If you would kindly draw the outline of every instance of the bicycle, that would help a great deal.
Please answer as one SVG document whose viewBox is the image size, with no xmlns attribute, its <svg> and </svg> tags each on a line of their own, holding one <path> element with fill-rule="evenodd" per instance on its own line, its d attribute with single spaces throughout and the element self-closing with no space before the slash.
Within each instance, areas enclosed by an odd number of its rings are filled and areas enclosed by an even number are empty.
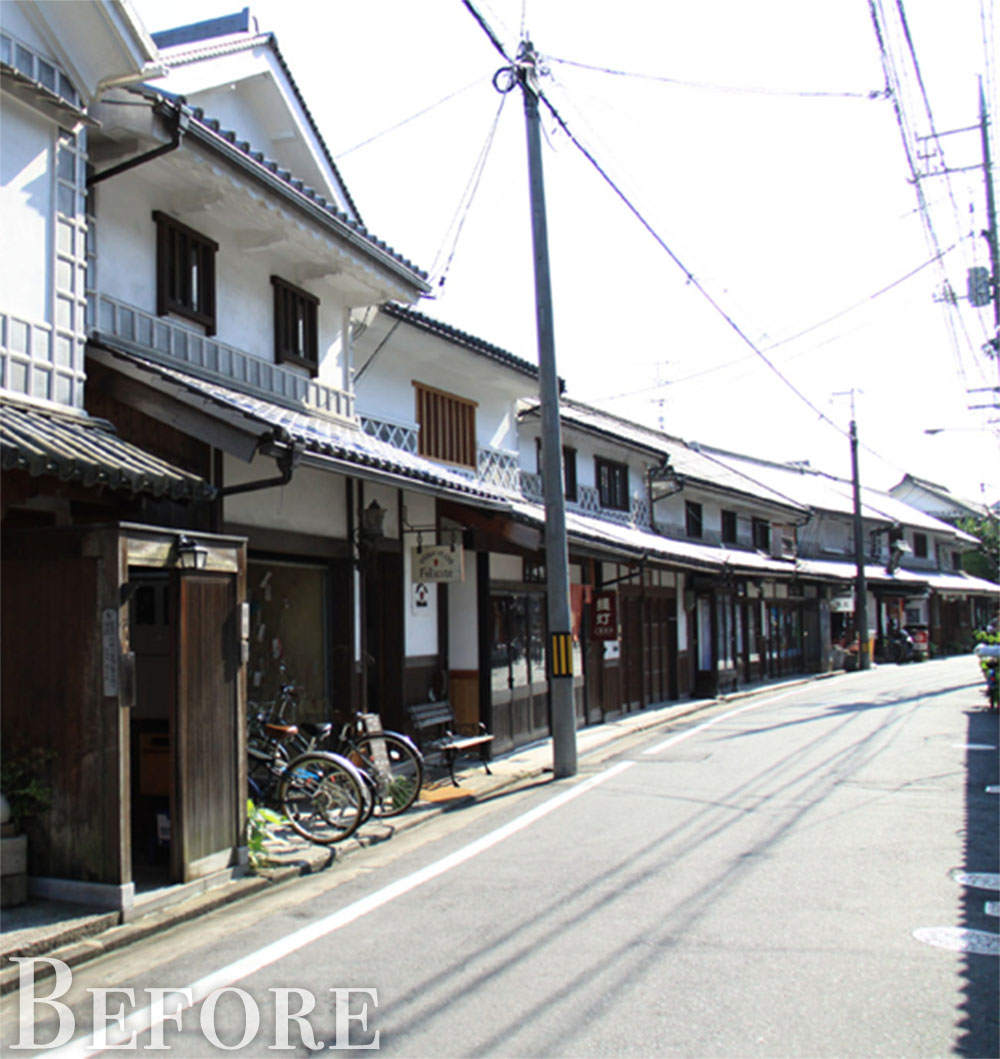
<svg viewBox="0 0 1000 1059">
<path fill-rule="evenodd" d="M 365 821 L 373 814 L 381 818 L 396 816 L 410 808 L 418 799 L 423 783 L 423 755 L 408 736 L 391 730 L 373 729 L 377 716 L 356 711 L 342 726 L 334 739 L 334 725 L 330 723 L 298 723 L 291 743 L 302 753 L 318 750 L 329 750 L 346 758 L 358 769 L 370 798 Z M 269 716 L 279 724 L 296 717 L 298 705 L 298 687 L 290 681 L 280 685 L 278 695 L 272 704 Z"/>
<path fill-rule="evenodd" d="M 410 808 L 418 799 L 423 783 L 424 764 L 422 753 L 408 737 L 400 733 L 388 730 L 374 729 L 373 715 L 357 712 L 341 726 L 338 737 L 332 744 L 334 752 L 342 754 L 374 780 L 374 814 L 380 817 L 390 817 L 398 815 Z"/>
<path fill-rule="evenodd" d="M 291 827 L 303 837 L 317 844 L 328 845 L 341 841 L 352 835 L 370 814 L 371 797 L 366 793 L 366 783 L 352 763 L 341 755 L 322 750 L 310 750 L 290 758 L 285 742 L 297 735 L 296 726 L 272 723 L 262 716 L 252 716 L 248 751 L 249 755 L 248 782 L 252 798 L 283 813 Z"/>
</svg>

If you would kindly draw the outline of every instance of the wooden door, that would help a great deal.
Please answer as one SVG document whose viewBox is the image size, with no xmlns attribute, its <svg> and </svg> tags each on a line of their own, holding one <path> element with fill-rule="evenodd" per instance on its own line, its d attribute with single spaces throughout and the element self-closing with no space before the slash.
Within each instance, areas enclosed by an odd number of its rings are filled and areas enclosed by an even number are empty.
<svg viewBox="0 0 1000 1059">
<path fill-rule="evenodd" d="M 172 873 L 176 881 L 187 881 L 229 866 L 239 843 L 241 818 L 240 755 L 243 745 L 238 690 L 240 664 L 235 579 L 229 575 L 193 572 L 175 574 L 176 624 L 176 690 L 172 721 L 174 753 L 174 789 L 172 794 L 171 835 Z"/>
<path fill-rule="evenodd" d="M 642 612 L 642 599 L 637 589 L 624 588 L 619 594 L 621 612 L 621 623 L 622 641 L 621 648 L 624 708 L 627 712 L 643 708 L 643 678 L 645 663 L 644 626 Z"/>
</svg>

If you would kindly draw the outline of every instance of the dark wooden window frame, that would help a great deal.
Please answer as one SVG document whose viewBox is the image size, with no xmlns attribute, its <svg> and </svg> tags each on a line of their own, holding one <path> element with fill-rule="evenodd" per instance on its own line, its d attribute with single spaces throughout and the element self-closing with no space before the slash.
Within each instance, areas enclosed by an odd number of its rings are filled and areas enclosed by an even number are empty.
<svg viewBox="0 0 1000 1059">
<path fill-rule="evenodd" d="M 577 464 L 577 451 L 574 447 L 563 446 L 564 487 L 566 500 L 577 501 L 578 497 Z"/>
<path fill-rule="evenodd" d="M 600 457 L 595 457 L 595 475 L 601 507 L 612 510 L 630 511 L 628 465 Z"/>
<path fill-rule="evenodd" d="M 914 532 L 913 541 L 913 554 L 915 558 L 925 559 L 929 557 L 929 540 L 927 534 Z"/>
<path fill-rule="evenodd" d="M 275 363 L 289 363 L 304 368 L 312 375 L 317 375 L 319 366 L 318 329 L 318 316 L 319 298 L 273 274 L 270 278 L 274 293 L 274 349 Z"/>
<path fill-rule="evenodd" d="M 685 531 L 688 538 L 700 539 L 703 535 L 703 507 L 701 503 L 687 499 L 685 502 Z"/>
<path fill-rule="evenodd" d="M 769 554 L 771 547 L 771 525 L 768 520 L 760 518 L 753 518 L 752 522 L 753 542 L 754 548 Z"/>
<path fill-rule="evenodd" d="M 724 544 L 734 544 L 738 543 L 738 517 L 735 511 L 723 509 L 721 513 L 721 539 Z"/>
<path fill-rule="evenodd" d="M 173 313 L 204 326 L 207 336 L 216 334 L 216 293 L 215 256 L 219 248 L 216 242 L 159 211 L 153 211 L 152 217 L 157 226 L 157 313 L 161 316 Z"/>
<path fill-rule="evenodd" d="M 574 502 L 578 500 L 577 455 L 577 451 L 574 447 L 564 445 L 562 449 L 563 459 L 564 494 L 566 499 Z M 538 474 L 543 475 L 541 438 L 536 438 L 536 468 Z"/>
<path fill-rule="evenodd" d="M 477 402 L 413 381 L 416 397 L 416 419 L 419 426 L 418 441 L 418 454 L 438 461 L 475 469 L 477 465 L 476 412 Z"/>
</svg>

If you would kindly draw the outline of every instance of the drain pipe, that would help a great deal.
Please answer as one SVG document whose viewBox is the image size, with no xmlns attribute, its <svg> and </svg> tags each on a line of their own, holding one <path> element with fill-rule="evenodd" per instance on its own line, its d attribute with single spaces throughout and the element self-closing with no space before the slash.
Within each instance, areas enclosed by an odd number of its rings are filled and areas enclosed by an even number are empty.
<svg viewBox="0 0 1000 1059">
<path fill-rule="evenodd" d="M 276 477 L 243 483 L 219 489 L 216 494 L 217 499 L 285 485 L 291 481 L 294 470 L 300 461 L 302 453 L 302 443 L 291 438 L 284 428 L 277 427 L 262 435 L 258 441 L 255 452 L 274 457 L 277 467 L 281 473 Z"/>
<path fill-rule="evenodd" d="M 180 104 L 171 105 L 164 103 L 157 103 L 153 111 L 165 118 L 171 124 L 171 141 L 142 154 L 100 172 L 89 175 L 86 182 L 89 189 L 98 183 L 173 151 L 179 147 L 183 133 L 187 131 L 189 123 L 189 116 Z"/>
</svg>

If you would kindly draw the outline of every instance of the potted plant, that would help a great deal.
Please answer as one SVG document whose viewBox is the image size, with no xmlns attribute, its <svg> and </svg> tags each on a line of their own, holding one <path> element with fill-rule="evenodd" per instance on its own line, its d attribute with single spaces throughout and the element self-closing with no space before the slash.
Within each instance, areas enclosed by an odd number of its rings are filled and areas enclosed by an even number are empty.
<svg viewBox="0 0 1000 1059">
<path fill-rule="evenodd" d="M 0 905 L 5 907 L 22 903 L 27 899 L 27 835 L 23 832 L 27 822 L 51 806 L 51 791 L 44 778 L 47 764 L 53 752 L 35 748 L 6 755 L 0 761 L 0 878 Z"/>
</svg>

